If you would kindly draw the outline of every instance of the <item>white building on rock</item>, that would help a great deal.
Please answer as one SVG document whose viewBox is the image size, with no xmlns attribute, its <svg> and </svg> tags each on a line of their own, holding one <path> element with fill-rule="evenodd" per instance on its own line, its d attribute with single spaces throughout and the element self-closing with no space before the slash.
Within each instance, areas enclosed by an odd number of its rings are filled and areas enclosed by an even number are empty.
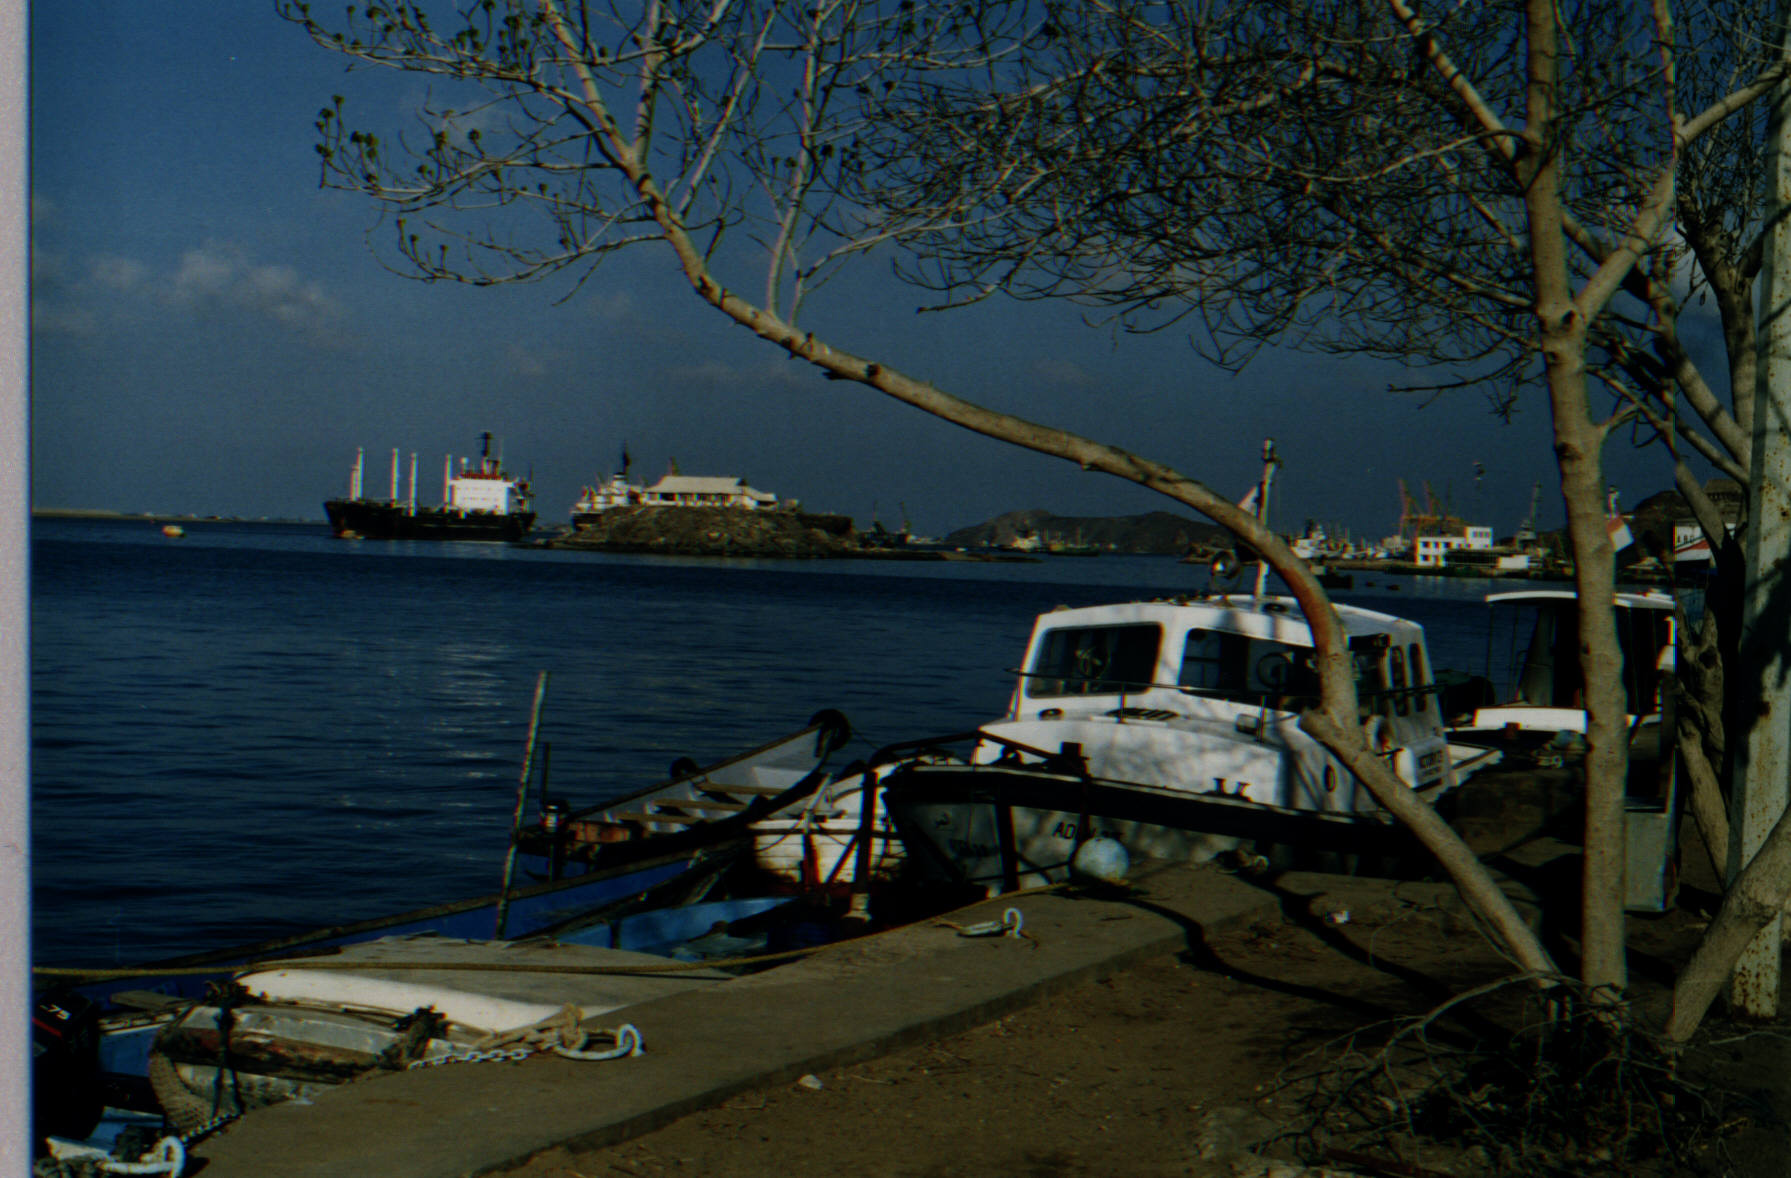
<svg viewBox="0 0 1791 1178">
<path fill-rule="evenodd" d="M 693 476 L 669 474 L 641 492 L 640 502 L 647 506 L 717 507 L 756 510 L 775 508 L 778 502 L 776 495 L 749 487 L 742 478 Z"/>
</svg>

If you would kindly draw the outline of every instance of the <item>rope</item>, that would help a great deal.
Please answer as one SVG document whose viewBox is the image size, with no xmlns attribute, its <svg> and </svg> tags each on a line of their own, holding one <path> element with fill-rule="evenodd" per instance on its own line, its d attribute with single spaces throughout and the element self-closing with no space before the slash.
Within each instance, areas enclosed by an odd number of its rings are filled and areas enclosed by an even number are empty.
<svg viewBox="0 0 1791 1178">
<path fill-rule="evenodd" d="M 1006 909 L 1001 918 L 979 922 L 968 925 L 961 925 L 948 921 L 938 921 L 936 926 L 952 928 L 962 937 L 987 937 L 1001 935 L 1011 938 L 1032 939 L 1023 930 L 1024 918 L 1020 909 L 1011 907 Z"/>
<path fill-rule="evenodd" d="M 107 1173 L 133 1175 L 168 1174 L 177 1177 L 185 1170 L 186 1154 L 183 1142 L 178 1137 L 163 1137 L 152 1155 L 136 1162 L 105 1161 L 100 1164 L 101 1171 Z"/>
<path fill-rule="evenodd" d="M 133 1162 L 115 1158 L 96 1147 L 56 1139 L 52 1145 L 52 1157 L 41 1159 L 33 1166 L 33 1174 L 45 1178 L 96 1174 L 151 1175 L 165 1174 L 177 1178 L 185 1171 L 187 1155 L 181 1138 L 168 1136 L 160 1139 L 152 1150 Z"/>
<path fill-rule="evenodd" d="M 609 1032 L 616 1040 L 615 1047 L 605 1050 L 591 1050 L 558 1046 L 552 1049 L 556 1055 L 575 1060 L 597 1061 L 628 1057 L 637 1057 L 644 1053 L 640 1032 L 631 1024 L 625 1024 Z"/>
</svg>

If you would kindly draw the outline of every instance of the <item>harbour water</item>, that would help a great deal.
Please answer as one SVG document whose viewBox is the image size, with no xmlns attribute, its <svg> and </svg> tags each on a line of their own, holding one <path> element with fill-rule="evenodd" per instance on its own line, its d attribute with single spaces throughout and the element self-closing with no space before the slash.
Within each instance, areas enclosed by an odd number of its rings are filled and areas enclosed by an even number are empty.
<svg viewBox="0 0 1791 1178">
<path fill-rule="evenodd" d="M 334 540 L 322 526 L 193 523 L 175 540 L 147 522 L 39 520 L 32 526 L 31 783 L 33 954 L 38 964 L 118 965 L 493 891 L 498 883 L 537 674 L 551 674 L 543 721 L 552 793 L 583 805 L 662 779 L 674 758 L 718 759 L 797 729 L 822 707 L 844 711 L 857 732 L 848 757 L 897 741 L 964 730 L 1004 709 L 1033 616 L 1052 607 L 1203 590 L 1206 571 L 1165 558 L 1103 556 L 1008 563 L 706 561 L 568 553 L 496 545 Z M 1486 582 L 1362 576 L 1337 597 L 1423 622 L 1436 666 L 1478 671 L 1484 659 Z"/>
</svg>

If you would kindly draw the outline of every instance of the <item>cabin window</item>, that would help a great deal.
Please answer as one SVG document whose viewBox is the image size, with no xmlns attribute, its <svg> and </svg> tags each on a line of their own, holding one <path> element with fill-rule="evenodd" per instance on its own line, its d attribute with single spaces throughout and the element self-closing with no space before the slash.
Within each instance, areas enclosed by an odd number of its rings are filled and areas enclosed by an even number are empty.
<svg viewBox="0 0 1791 1178">
<path fill-rule="evenodd" d="M 1027 677 L 1026 694 L 1031 697 L 1070 695 L 1116 694 L 1143 690 L 1153 685 L 1162 631 L 1156 623 L 1131 625 L 1062 629 L 1047 632 Z"/>
<path fill-rule="evenodd" d="M 1351 652 L 1361 720 L 1365 720 L 1372 714 L 1392 715 L 1387 670 L 1382 655 L 1387 646 L 1384 634 L 1351 638 L 1349 646 Z"/>
<path fill-rule="evenodd" d="M 1191 630 L 1184 648 L 1177 684 L 1186 692 L 1291 710 L 1305 705 L 1318 697 L 1318 682 L 1310 648 L 1215 631 Z"/>
<path fill-rule="evenodd" d="M 1220 693 L 1242 691 L 1246 679 L 1249 641 L 1245 636 L 1217 631 L 1197 629 L 1189 632 L 1184 649 L 1178 681 L 1179 686 L 1194 691 Z"/>
<path fill-rule="evenodd" d="M 1489 645 L 1489 675 L 1501 700 L 1544 707 L 1584 708 L 1577 608 L 1570 598 L 1510 603 L 1496 615 Z M 1658 710 L 1663 653 L 1673 642 L 1673 618 L 1670 611 L 1620 606 L 1616 611 L 1616 630 L 1623 658 L 1623 677 L 1628 713 L 1644 716 Z"/>
<path fill-rule="evenodd" d="M 1393 695 L 1393 704 L 1396 714 L 1406 716 L 1411 710 L 1409 693 L 1405 690 L 1409 685 L 1405 652 L 1403 648 L 1394 645 L 1389 651 L 1389 670 Z"/>
<path fill-rule="evenodd" d="M 1659 711 L 1662 673 L 1661 662 L 1664 650 L 1673 643 L 1673 617 L 1668 611 L 1633 608 L 1617 610 L 1618 636 L 1624 659 L 1624 681 L 1628 712 L 1633 715 L 1646 715 Z"/>
<path fill-rule="evenodd" d="M 1433 694 L 1429 689 L 1431 682 L 1431 676 L 1426 664 L 1424 650 L 1420 644 L 1412 643 L 1407 647 L 1410 672 L 1413 688 L 1413 705 L 1416 712 L 1422 715 L 1430 705 Z"/>
</svg>

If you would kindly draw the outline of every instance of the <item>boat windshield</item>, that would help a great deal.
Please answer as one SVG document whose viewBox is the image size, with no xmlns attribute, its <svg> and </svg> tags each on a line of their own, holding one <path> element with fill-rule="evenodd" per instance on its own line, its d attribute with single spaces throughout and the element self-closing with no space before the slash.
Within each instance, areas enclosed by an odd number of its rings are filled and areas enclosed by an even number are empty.
<svg viewBox="0 0 1791 1178">
<path fill-rule="evenodd" d="M 1318 699 L 1319 689 L 1311 648 L 1221 631 L 1196 629 L 1188 633 L 1177 684 L 1187 693 L 1235 700 L 1255 704 L 1268 702 L 1287 707 Z"/>
<path fill-rule="evenodd" d="M 1058 629 L 1047 632 L 1026 678 L 1026 694 L 1032 697 L 1107 694 L 1146 690 L 1153 682 L 1162 635 L 1161 626 L 1151 623 Z"/>
<path fill-rule="evenodd" d="M 1488 674 L 1497 700 L 1507 703 L 1575 709 L 1583 708 L 1577 609 L 1570 598 L 1495 603 L 1490 641 Z M 1658 710 L 1662 654 L 1673 642 L 1672 617 L 1669 611 L 1638 608 L 1616 609 L 1617 635 L 1623 656 L 1626 709 L 1631 715 L 1645 715 Z"/>
</svg>

